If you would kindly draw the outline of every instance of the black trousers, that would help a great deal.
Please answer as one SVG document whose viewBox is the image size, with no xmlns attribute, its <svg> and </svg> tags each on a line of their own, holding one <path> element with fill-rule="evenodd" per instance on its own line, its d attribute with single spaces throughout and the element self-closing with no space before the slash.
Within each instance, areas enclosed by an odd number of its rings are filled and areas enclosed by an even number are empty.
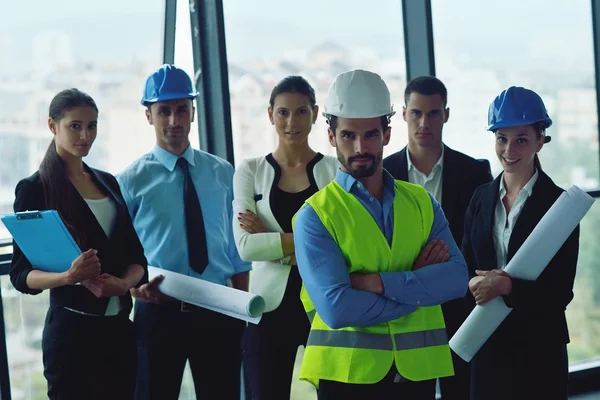
<svg viewBox="0 0 600 400">
<path fill-rule="evenodd" d="M 469 400 L 470 384 L 471 365 L 463 360 L 451 350 L 454 372 L 454 376 L 442 378 L 439 379 L 442 400 Z M 453 336 L 467 317 L 469 313 L 468 305 L 463 297 L 446 303 L 442 304 L 442 308 L 449 340 Z"/>
<path fill-rule="evenodd" d="M 310 328 L 310 324 L 302 306 L 300 299 L 301 278 L 295 265 L 291 270 L 286 289 L 280 306 L 271 312 L 264 314 L 258 325 L 250 324 L 246 327 L 243 342 L 243 356 L 246 391 L 246 400 L 282 400 L 289 399 L 296 354 L 299 346 L 305 346 Z"/>
<path fill-rule="evenodd" d="M 158 305 L 137 301 L 135 307 L 134 320 L 138 342 L 138 373 L 135 400 L 177 400 L 179 396 L 185 364 L 189 359 L 197 399 L 239 400 L 240 396 L 240 375 L 241 365 L 240 342 L 245 322 L 208 310 L 194 307 L 192 311 L 181 312 L 181 302 L 174 302 Z"/>
<path fill-rule="evenodd" d="M 502 400 L 506 399 L 517 400 L 542 399 L 563 400 L 568 400 L 568 360 L 566 344 L 544 342 L 541 338 L 536 338 L 527 342 L 515 343 L 504 339 L 498 335 L 488 340 L 471 361 L 472 372 L 470 400 Z"/>
<path fill-rule="evenodd" d="M 112 317 L 82 315 L 59 307 L 51 307 L 47 313 L 42 342 L 44 375 L 48 383 L 48 398 L 54 400 L 78 400 L 82 399 L 97 400 L 113 399 L 118 400 L 132 400 L 134 396 L 136 369 L 136 345 L 134 328 L 126 313 Z"/>
<path fill-rule="evenodd" d="M 435 400 L 435 380 L 429 380 L 420 382 L 404 381 L 398 383 L 394 383 L 394 379 L 396 375 L 396 370 L 393 366 L 389 373 L 379 382 L 375 384 L 349 384 L 325 380 L 321 380 L 319 384 L 318 396 L 318 400 L 405 400 Z"/>
</svg>

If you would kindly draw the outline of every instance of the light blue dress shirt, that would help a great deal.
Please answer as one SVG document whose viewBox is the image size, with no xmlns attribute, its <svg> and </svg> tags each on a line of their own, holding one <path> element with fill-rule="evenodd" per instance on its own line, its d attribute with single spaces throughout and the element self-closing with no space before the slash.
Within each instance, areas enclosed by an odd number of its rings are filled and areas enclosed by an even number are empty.
<svg viewBox="0 0 600 400">
<path fill-rule="evenodd" d="M 446 263 L 433 264 L 415 271 L 397 272 L 380 272 L 385 294 L 381 295 L 352 288 L 347 265 L 340 249 L 311 206 L 307 205 L 301 209 L 296 217 L 294 232 L 295 253 L 298 261 L 298 267 L 306 289 L 318 313 L 326 324 L 335 329 L 348 326 L 369 326 L 393 320 L 415 311 L 418 306 L 426 306 L 437 305 L 465 295 L 468 284 L 468 272 L 466 263 L 459 249 L 454 241 L 445 216 L 438 202 L 430 195 L 434 213 L 434 220 L 429 240 L 438 239 L 443 241 L 448 245 L 449 259 Z M 340 169 L 336 175 L 336 181 L 347 191 L 356 197 L 369 212 L 391 245 L 394 223 L 393 202 L 395 194 L 393 177 L 384 169 L 384 192 L 382 204 L 372 196 L 359 181 Z"/>
<path fill-rule="evenodd" d="M 207 240 L 209 264 L 201 275 L 189 266 L 185 223 L 183 190 L 184 174 L 180 168 L 176 168 L 177 156 L 156 145 L 152 152 L 145 155 L 138 159 L 117 177 L 120 186 L 136 231 L 144 248 L 149 265 L 224 285 L 233 275 L 251 270 L 251 263 L 245 262 L 239 257 L 233 236 L 231 222 L 233 218 L 232 201 L 233 195 L 232 182 L 234 170 L 230 163 L 208 153 L 196 150 L 189 146 L 182 156 L 189 162 L 189 168 L 201 205 Z"/>
</svg>

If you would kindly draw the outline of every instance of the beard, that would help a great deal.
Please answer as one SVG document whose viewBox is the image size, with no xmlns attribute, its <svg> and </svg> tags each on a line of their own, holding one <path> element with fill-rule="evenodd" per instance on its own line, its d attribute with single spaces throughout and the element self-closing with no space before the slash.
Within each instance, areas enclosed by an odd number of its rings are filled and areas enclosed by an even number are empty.
<svg viewBox="0 0 600 400">
<path fill-rule="evenodd" d="M 346 158 L 344 156 L 338 149 L 336 149 L 337 157 L 339 161 L 351 176 L 357 179 L 362 178 L 369 177 L 375 174 L 382 160 L 383 155 L 383 151 L 378 152 L 376 155 L 369 154 L 367 153 Z M 359 159 L 366 160 L 368 159 L 372 161 L 370 165 L 359 165 L 355 167 L 352 166 L 352 162 Z"/>
</svg>

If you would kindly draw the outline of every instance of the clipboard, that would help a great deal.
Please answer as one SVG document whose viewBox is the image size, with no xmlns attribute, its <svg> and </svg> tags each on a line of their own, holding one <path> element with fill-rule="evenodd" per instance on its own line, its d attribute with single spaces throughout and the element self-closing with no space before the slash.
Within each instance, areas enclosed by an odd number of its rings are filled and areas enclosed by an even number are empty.
<svg viewBox="0 0 600 400">
<path fill-rule="evenodd" d="M 55 209 L 45 211 L 25 211 L 1 216 L 0 219 L 11 234 L 14 240 L 34 268 L 49 272 L 63 272 L 69 270 L 72 263 L 82 252 Z"/>
</svg>

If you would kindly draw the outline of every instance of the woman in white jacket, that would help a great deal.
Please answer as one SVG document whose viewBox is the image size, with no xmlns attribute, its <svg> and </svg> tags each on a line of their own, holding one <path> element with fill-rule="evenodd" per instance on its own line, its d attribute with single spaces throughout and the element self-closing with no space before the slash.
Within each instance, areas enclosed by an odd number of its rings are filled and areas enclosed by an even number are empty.
<svg viewBox="0 0 600 400">
<path fill-rule="evenodd" d="M 266 156 L 243 161 L 236 171 L 234 176 L 233 227 L 237 248 L 242 259 L 254 262 L 250 282 L 250 291 L 262 296 L 266 303 L 266 312 L 258 325 L 249 324 L 246 330 L 242 347 L 248 397 L 253 400 L 279 400 L 289 398 L 293 368 L 298 347 L 306 344 L 310 325 L 300 300 L 301 279 L 296 264 L 291 219 L 307 198 L 334 179 L 338 166 L 338 159 L 313 151 L 308 144 L 308 136 L 318 115 L 314 90 L 306 80 L 299 76 L 288 76 L 278 83 L 271 93 L 268 115 L 277 132 L 278 142 L 276 150 Z"/>
</svg>

